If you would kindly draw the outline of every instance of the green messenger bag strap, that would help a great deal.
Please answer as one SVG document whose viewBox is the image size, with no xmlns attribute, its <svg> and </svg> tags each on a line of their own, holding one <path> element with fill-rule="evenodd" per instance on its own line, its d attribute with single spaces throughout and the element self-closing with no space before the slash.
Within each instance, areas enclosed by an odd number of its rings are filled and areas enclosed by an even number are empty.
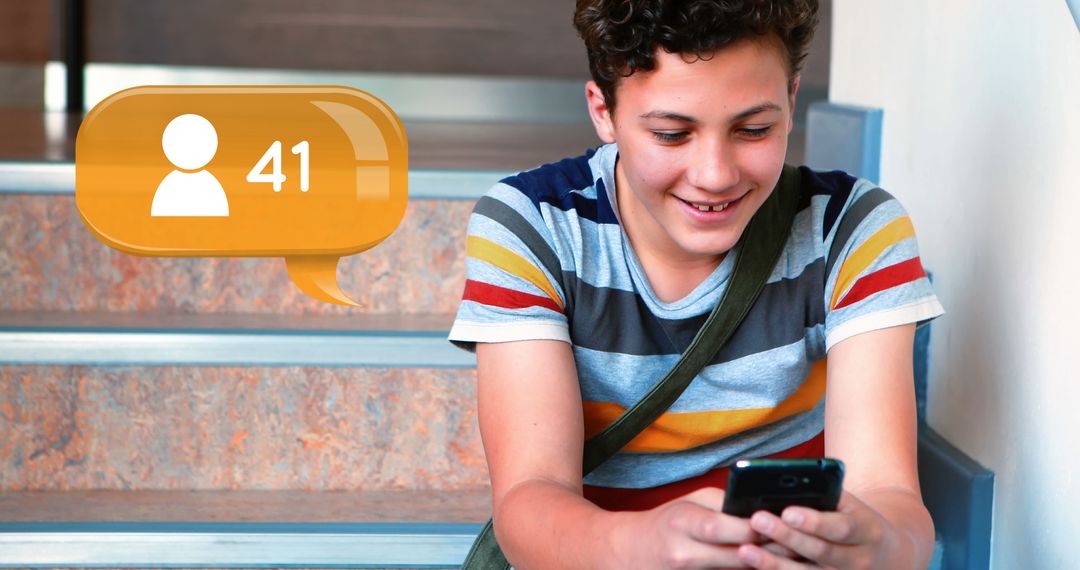
<svg viewBox="0 0 1080 570">
<path fill-rule="evenodd" d="M 601 432 L 584 443 L 583 475 L 588 474 L 625 446 L 668 409 L 698 374 L 715 356 L 745 317 L 763 289 L 786 244 L 799 201 L 800 174 L 797 168 L 785 165 L 775 189 L 751 220 L 737 248 L 737 257 L 731 280 L 723 296 L 672 370 L 632 407 Z M 495 538 L 492 523 L 489 519 L 475 541 L 462 566 L 466 570 L 506 570 L 510 567 Z"/>
</svg>

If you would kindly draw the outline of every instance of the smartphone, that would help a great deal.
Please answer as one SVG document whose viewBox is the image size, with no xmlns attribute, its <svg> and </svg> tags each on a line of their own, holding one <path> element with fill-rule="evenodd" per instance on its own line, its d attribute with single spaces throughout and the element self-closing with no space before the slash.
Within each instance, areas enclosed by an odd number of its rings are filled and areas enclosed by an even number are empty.
<svg viewBox="0 0 1080 570">
<path fill-rule="evenodd" d="M 809 459 L 762 459 L 740 460 L 731 467 L 722 512 L 736 516 L 747 517 L 762 509 L 778 515 L 788 506 L 796 505 L 808 507 L 823 511 L 835 511 L 841 495 L 844 467 L 841 461 L 829 458 L 813 458 Z"/>
</svg>

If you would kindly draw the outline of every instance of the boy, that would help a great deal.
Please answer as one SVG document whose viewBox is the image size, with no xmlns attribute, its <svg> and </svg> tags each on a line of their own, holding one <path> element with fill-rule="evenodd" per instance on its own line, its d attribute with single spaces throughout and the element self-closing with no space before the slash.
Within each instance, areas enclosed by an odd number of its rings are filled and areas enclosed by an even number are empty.
<svg viewBox="0 0 1080 570">
<path fill-rule="evenodd" d="M 914 327 L 942 313 L 922 270 L 910 221 L 896 200 L 867 181 L 801 168 L 801 202 L 785 249 L 760 297 L 732 338 L 667 412 L 620 452 L 582 480 L 582 443 L 616 418 L 672 367 L 726 288 L 742 231 L 780 179 L 798 86 L 798 73 L 816 23 L 817 0 L 578 0 L 574 23 L 586 43 L 593 80 L 585 86 L 589 112 L 603 146 L 581 157 L 561 161 L 504 180 L 479 201 L 469 224 L 467 285 L 450 340 L 478 353 L 480 427 L 492 479 L 495 532 L 504 553 L 517 568 L 809 568 L 919 568 L 929 564 L 934 529 L 919 495 L 915 456 L 916 434 L 911 358 Z M 840 458 L 846 465 L 845 493 L 835 514 L 790 506 L 780 518 L 761 511 L 748 520 L 721 514 L 726 466 L 742 457 L 823 455 Z"/>
</svg>

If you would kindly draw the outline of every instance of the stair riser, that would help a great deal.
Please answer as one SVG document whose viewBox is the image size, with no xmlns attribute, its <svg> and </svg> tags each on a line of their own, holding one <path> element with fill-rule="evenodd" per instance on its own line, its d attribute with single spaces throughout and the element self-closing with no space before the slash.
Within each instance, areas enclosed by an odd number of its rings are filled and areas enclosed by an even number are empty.
<svg viewBox="0 0 1080 570">
<path fill-rule="evenodd" d="M 306 490 L 473 489 L 487 485 L 487 474 L 475 415 L 475 374 L 474 370 L 421 369 L 257 367 L 149 367 L 0 366 L 0 490 L 166 489 L 302 489 Z"/>
<path fill-rule="evenodd" d="M 289 279 L 282 258 L 151 258 L 126 254 L 107 247 L 92 236 L 78 215 L 73 195 L 4 194 L 0 196 L 0 310 L 18 310 L 213 313 L 340 314 L 360 312 L 410 314 L 446 314 L 455 312 L 464 284 L 464 249 L 466 225 L 474 202 L 466 200 L 412 200 L 400 226 L 392 236 L 371 250 L 340 260 L 338 278 L 344 291 L 365 306 L 359 310 L 320 302 L 302 293 Z"/>
</svg>

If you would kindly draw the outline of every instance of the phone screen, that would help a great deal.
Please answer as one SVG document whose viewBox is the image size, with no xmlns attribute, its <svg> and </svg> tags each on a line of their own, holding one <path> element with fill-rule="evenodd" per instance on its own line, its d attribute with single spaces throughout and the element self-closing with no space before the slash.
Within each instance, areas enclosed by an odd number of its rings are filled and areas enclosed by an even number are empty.
<svg viewBox="0 0 1080 570">
<path fill-rule="evenodd" d="M 844 467 L 841 461 L 828 458 L 809 459 L 767 459 L 741 460 L 731 467 L 722 512 L 742 517 L 749 517 L 756 511 L 765 510 L 779 515 L 787 506 L 798 505 L 825 511 L 835 511 L 841 495 Z"/>
</svg>

